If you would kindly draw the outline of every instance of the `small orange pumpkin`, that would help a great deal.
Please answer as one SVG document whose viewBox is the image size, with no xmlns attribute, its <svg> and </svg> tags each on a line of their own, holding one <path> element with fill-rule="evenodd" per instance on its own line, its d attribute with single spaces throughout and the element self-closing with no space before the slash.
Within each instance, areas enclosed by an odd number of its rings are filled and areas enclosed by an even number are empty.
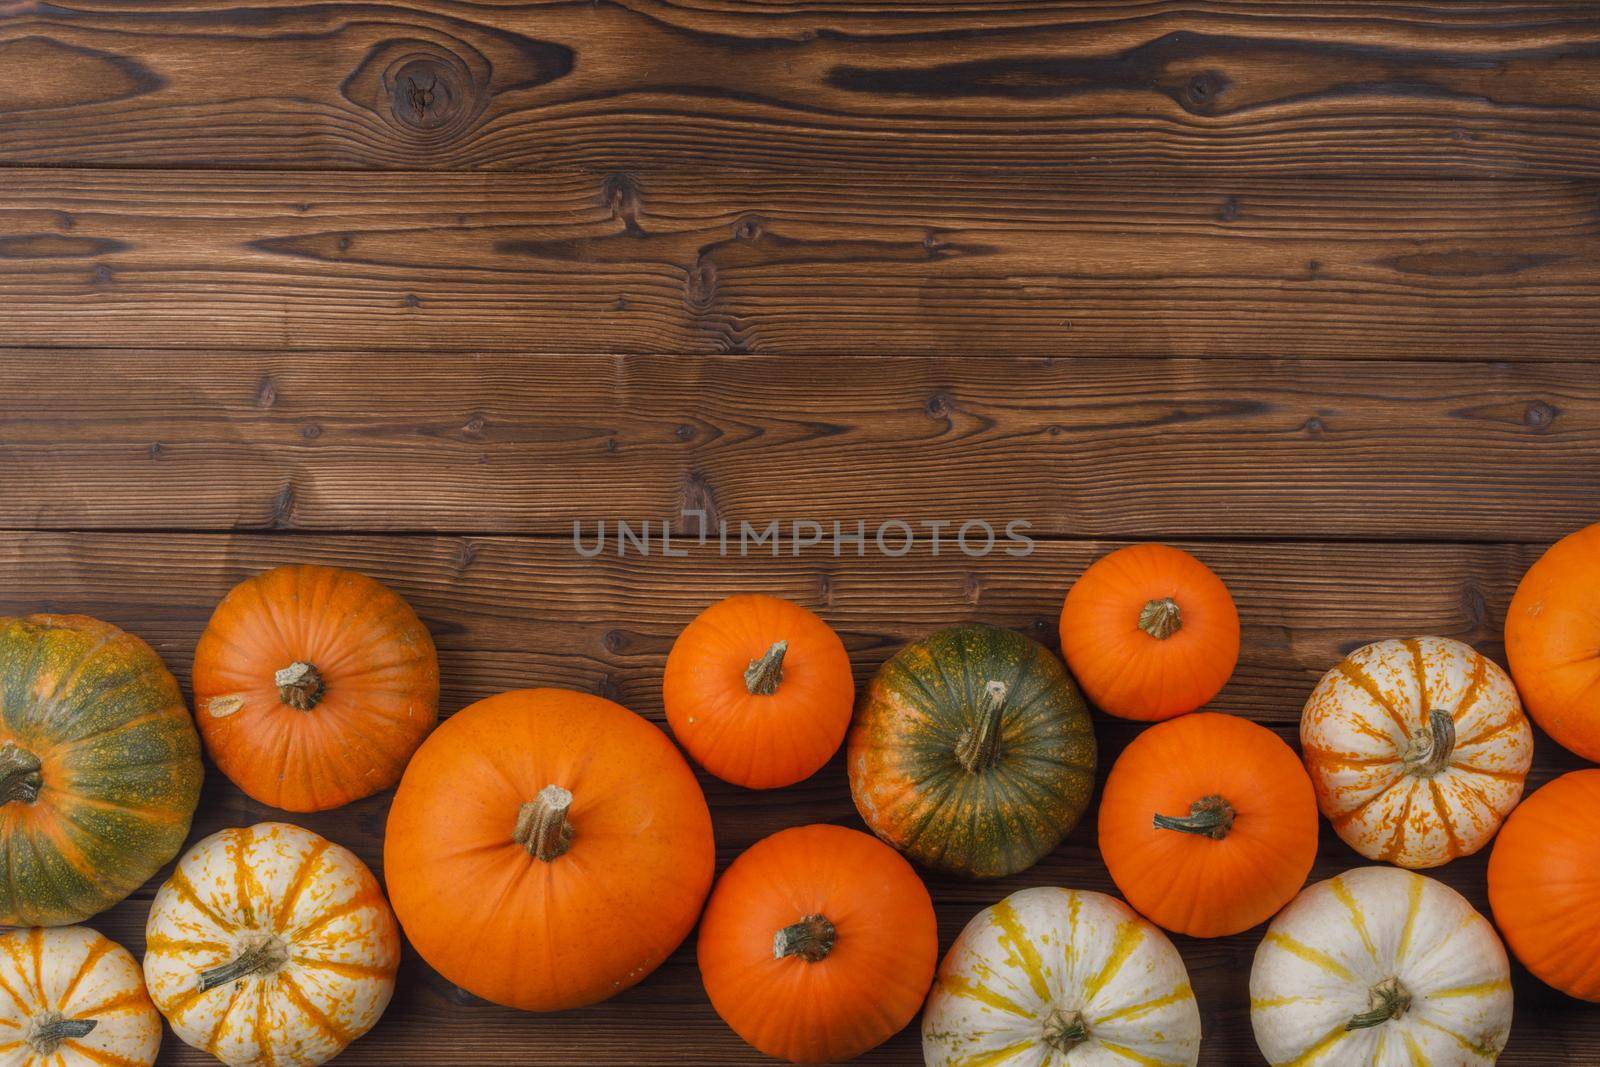
<svg viewBox="0 0 1600 1067">
<path fill-rule="evenodd" d="M 849 659 L 841 639 L 816 614 L 792 602 L 768 596 L 748 595 L 727 598 L 705 610 L 679 635 L 668 657 L 663 686 L 665 713 L 674 733 L 694 760 L 720 779 L 751 788 L 767 789 L 791 785 L 817 772 L 839 749 L 851 719 L 855 691 Z"/>
<path fill-rule="evenodd" d="M 1535 791 L 1512 812 L 1495 841 L 1488 868 L 1488 894 L 1495 920 L 1515 956 L 1541 981 L 1573 997 L 1600 1003 L 1600 769 L 1593 768 L 1566 773 Z"/>
<path fill-rule="evenodd" d="M 1600 522 L 1559 540 L 1525 573 L 1508 608 L 1505 630 L 1505 645 L 1511 673 L 1529 714 L 1559 744 L 1591 761 L 1600 761 L 1600 606 L 1600 526 Z"/>
<path fill-rule="evenodd" d="M 219 767 L 241 790 L 260 802 L 291 811 L 314 811 L 337 807 L 395 785 L 415 749 L 438 720 L 439 673 L 434 645 L 425 626 L 401 598 L 371 578 L 351 571 L 315 565 L 278 567 L 240 582 L 219 604 L 196 649 L 193 678 L 198 724 L 207 749 Z"/>
<path fill-rule="evenodd" d="M 1235 605 L 1225 585 L 1209 568 L 1185 551 L 1159 544 L 1140 544 L 1114 551 L 1091 565 L 1068 592 L 1059 622 L 1063 658 L 1092 703 L 1111 715 L 1138 720 L 1159 720 L 1194 711 L 1216 696 L 1233 672 L 1240 650 L 1240 623 Z"/>
<path fill-rule="evenodd" d="M 1236 716 L 1199 712 L 1145 729 L 1119 756 L 1106 782 L 1099 813 L 1099 844 L 1109 872 L 1130 905 L 1160 926 L 1196 937 L 1217 937 L 1241 932 L 1272 917 L 1300 891 L 1315 859 L 1318 839 L 1318 812 L 1312 784 L 1293 749 L 1271 730 Z"/>
<path fill-rule="evenodd" d="M 554 1011 L 591 1004 L 632 986 L 654 970 L 690 933 L 710 887 L 715 862 L 712 826 L 704 795 L 687 762 L 661 729 L 602 697 L 557 689 L 507 692 L 478 702 L 450 717 L 419 749 L 396 792 L 387 825 L 383 863 L 394 909 L 416 951 L 449 981 L 491 1001 L 525 1010 Z"/>
<path fill-rule="evenodd" d="M 902 1030 L 915 1016 L 932 983 L 938 955 L 937 923 L 930 895 L 908 863 L 891 848 L 864 833 L 839 826 L 818 824 L 784 830 L 758 842 L 732 863 L 715 888 L 701 924 L 697 953 L 704 986 L 717 1012 L 744 1040 L 767 1055 L 804 1063 L 844 1061 L 862 1054 Z"/>
</svg>

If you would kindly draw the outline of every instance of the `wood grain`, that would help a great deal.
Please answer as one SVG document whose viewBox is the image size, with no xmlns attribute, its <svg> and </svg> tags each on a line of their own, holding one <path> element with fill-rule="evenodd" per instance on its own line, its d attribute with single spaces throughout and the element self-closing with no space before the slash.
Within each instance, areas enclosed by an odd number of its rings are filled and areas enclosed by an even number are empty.
<svg viewBox="0 0 1600 1067">
<path fill-rule="evenodd" d="M 842 165 L 898 173 L 931 166 L 1127 173 L 1166 171 L 1588 175 L 1600 174 L 1600 18 L 1588 5 L 1552 3 L 1134 3 L 917 3 L 737 5 L 676 0 L 475 4 L 448 0 L 365 3 L 264 0 L 242 9 L 211 0 L 86 0 L 66 9 L 35 0 L 9 0 L 0 11 L 0 68 L 7 72 L 6 106 L 0 110 L 0 162 L 46 164 L 645 169 L 765 166 L 805 170 Z"/>
<path fill-rule="evenodd" d="M 1600 329 L 1600 184 L 1567 181 L 1305 180 L 1266 178 L 1056 180 L 1019 174 L 874 177 L 823 170 L 808 176 L 682 172 L 537 175 L 0 171 L 0 293 L 7 344 L 285 349 L 337 347 L 611 353 L 895 354 L 1377 358 L 1591 359 Z"/>
<path fill-rule="evenodd" d="M 1369 538 L 1548 542 L 1600 516 L 1600 381 L 1586 365 L 880 358 L 619 358 L 347 354 L 193 357 L 180 352 L 0 352 L 0 526 L 16 528 L 320 529 L 570 533 L 577 522 L 592 547 L 600 524 L 669 524 L 680 537 L 708 530 L 812 521 L 849 532 L 899 519 L 927 539 L 931 522 L 987 521 L 999 533 L 1014 519 L 1030 522 L 1032 536 Z"/>
<path fill-rule="evenodd" d="M 839 629 L 863 678 L 903 642 L 946 624 L 975 618 L 1014 627 L 1052 645 L 1055 612 L 1072 577 L 1109 545 L 1085 542 L 1046 543 L 1032 556 L 1001 563 L 921 554 L 901 560 L 837 560 L 827 554 L 740 561 L 700 550 L 683 559 L 582 561 L 558 539 L 318 536 L 13 533 L 0 536 L 0 612 L 83 609 L 150 638 L 185 683 L 194 644 L 215 601 L 244 574 L 290 559 L 356 566 L 390 584 L 415 606 L 439 642 L 447 712 L 503 688 L 552 683 L 603 693 L 661 723 L 659 681 L 664 656 L 676 632 L 708 601 L 739 590 L 789 596 L 818 610 Z M 1353 646 L 1384 635 L 1429 632 L 1464 638 L 1498 657 L 1501 620 L 1515 581 L 1538 551 L 1522 545 L 1207 544 L 1189 545 L 1220 572 L 1238 599 L 1245 628 L 1241 668 L 1213 707 L 1250 715 L 1294 740 L 1300 705 L 1321 673 Z M 668 1048 L 700 1065 L 764 1063 L 719 1023 L 700 990 L 691 947 L 686 946 L 640 988 L 598 1008 L 543 1018 L 486 1006 L 451 986 L 408 953 L 396 1002 L 375 1032 L 339 1062 L 560 1065 L 586 1061 L 659 1065 Z M 713 808 L 720 867 L 768 832 L 814 820 L 858 825 L 839 758 L 804 784 L 771 793 L 746 792 L 701 775 Z M 1177 938 L 1205 1011 L 1207 1066 L 1258 1063 L 1249 1027 L 1245 981 L 1260 929 L 1210 942 Z M 998 883 L 975 883 L 929 874 L 945 946 L 983 905 L 1022 885 L 1061 884 L 1112 892 L 1089 819 L 1036 868 Z M 1600 1044 L 1600 1014 L 1581 1011 L 1519 970 L 1517 1019 L 1504 1067 L 1574 1063 Z M 295 820 L 338 840 L 379 870 L 387 795 Z M 194 836 L 283 815 L 253 803 L 210 767 Z M 96 922 L 137 951 L 152 884 Z M 1096 715 L 1102 775 L 1140 725 Z M 1482 855 L 1435 872 L 1485 908 Z M 1363 861 L 1326 831 L 1313 877 L 1324 878 Z M 1532 781 L 1537 784 L 1580 763 L 1540 735 Z M 909 1065 L 920 1062 L 914 1027 L 860 1062 Z M 164 1064 L 204 1063 L 169 1038 Z"/>
</svg>

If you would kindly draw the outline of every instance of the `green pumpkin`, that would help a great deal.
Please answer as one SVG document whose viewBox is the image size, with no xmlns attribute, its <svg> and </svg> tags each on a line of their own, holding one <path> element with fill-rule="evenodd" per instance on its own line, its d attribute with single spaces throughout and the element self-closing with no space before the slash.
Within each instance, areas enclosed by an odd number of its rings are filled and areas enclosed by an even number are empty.
<svg viewBox="0 0 1600 1067">
<path fill-rule="evenodd" d="M 1062 664 L 1044 648 L 1015 632 L 984 625 L 966 625 L 942 631 L 906 647 L 882 666 L 865 690 L 847 743 L 851 791 L 864 821 L 879 836 L 926 866 L 974 877 L 1001 877 L 1027 868 L 1054 849 L 1080 819 L 1092 797 L 1097 753 L 1090 715 L 1079 690 Z"/>
<path fill-rule="evenodd" d="M 176 855 L 188 834 L 203 775 L 197 732 L 174 678 L 146 642 L 109 624 L 81 616 L 37 615 L 0 621 L 0 924 L 49 927 L 79 922 L 123 900 Z"/>
</svg>

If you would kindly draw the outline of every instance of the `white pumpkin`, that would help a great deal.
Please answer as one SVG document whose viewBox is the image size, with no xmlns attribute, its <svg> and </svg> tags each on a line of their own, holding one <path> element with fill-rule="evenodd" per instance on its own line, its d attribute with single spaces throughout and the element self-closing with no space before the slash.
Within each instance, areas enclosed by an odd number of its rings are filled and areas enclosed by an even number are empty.
<svg viewBox="0 0 1600 1067">
<path fill-rule="evenodd" d="M 1320 808 L 1341 838 L 1364 857 L 1414 869 L 1434 867 L 1477 851 L 1489 842 L 1521 796 L 1532 756 L 1532 730 L 1510 678 L 1500 667 L 1458 640 L 1426 637 L 1383 641 L 1360 648 L 1326 674 L 1311 695 L 1301 718 L 1301 745 Z"/>
<path fill-rule="evenodd" d="M 75 927 L 12 929 L 0 935 L 0 1031 L 0 1064 L 11 1067 L 150 1067 L 156 1059 L 162 1037 L 161 1020 L 147 993 L 139 966 L 127 950 L 92 929 Z"/>
<path fill-rule="evenodd" d="M 1358 868 L 1307 888 L 1273 920 L 1255 955 L 1250 981 L 1251 1017 L 1257 1043 L 1271 1065 L 1301 1067 L 1406 1067 L 1413 1064 L 1464 1067 L 1493 1064 L 1508 1038 L 1513 1004 L 1507 955 L 1494 929 L 1459 893 L 1434 879 L 1391 867 Z"/>
<path fill-rule="evenodd" d="M 151 996 L 180 1038 L 234 1067 L 311 1067 L 329 1060 L 376 1023 L 391 998 L 399 953 L 398 926 L 374 876 L 355 854 L 309 831 L 289 824 L 265 823 L 243 829 L 226 829 L 203 840 L 186 854 L 154 900 L 148 923 L 145 974 Z"/>
<path fill-rule="evenodd" d="M 1199 1061 L 1200 1014 L 1180 955 L 1163 933 L 1115 898 L 1096 892 L 1044 887 L 1021 890 L 975 916 L 944 959 L 925 1009 L 922 1034 L 927 1067 L 1061 1067 L 1156 1065 L 1160 1067 L 1191 1067 Z"/>
</svg>

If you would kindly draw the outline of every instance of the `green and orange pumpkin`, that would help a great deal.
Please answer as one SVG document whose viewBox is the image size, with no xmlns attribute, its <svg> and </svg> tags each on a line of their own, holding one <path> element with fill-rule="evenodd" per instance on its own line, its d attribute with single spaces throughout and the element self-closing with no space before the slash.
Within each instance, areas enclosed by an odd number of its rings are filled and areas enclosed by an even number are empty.
<svg viewBox="0 0 1600 1067">
<path fill-rule="evenodd" d="M 882 838 L 926 866 L 972 877 L 1000 877 L 1025 869 L 1050 852 L 1077 823 L 1090 801 L 1096 765 L 1096 744 L 1087 707 L 1066 668 L 1042 646 L 1015 632 L 985 625 L 964 625 L 939 632 L 904 648 L 881 667 L 864 692 L 848 741 L 849 778 L 856 805 L 867 825 Z"/>
<path fill-rule="evenodd" d="M 203 774 L 198 736 L 176 681 L 151 646 L 114 626 L 83 616 L 36 615 L 0 620 L 0 845 L 10 860 L 0 871 L 0 925 L 53 926 L 77 923 L 121 901 L 176 855 L 190 828 Z"/>
</svg>

